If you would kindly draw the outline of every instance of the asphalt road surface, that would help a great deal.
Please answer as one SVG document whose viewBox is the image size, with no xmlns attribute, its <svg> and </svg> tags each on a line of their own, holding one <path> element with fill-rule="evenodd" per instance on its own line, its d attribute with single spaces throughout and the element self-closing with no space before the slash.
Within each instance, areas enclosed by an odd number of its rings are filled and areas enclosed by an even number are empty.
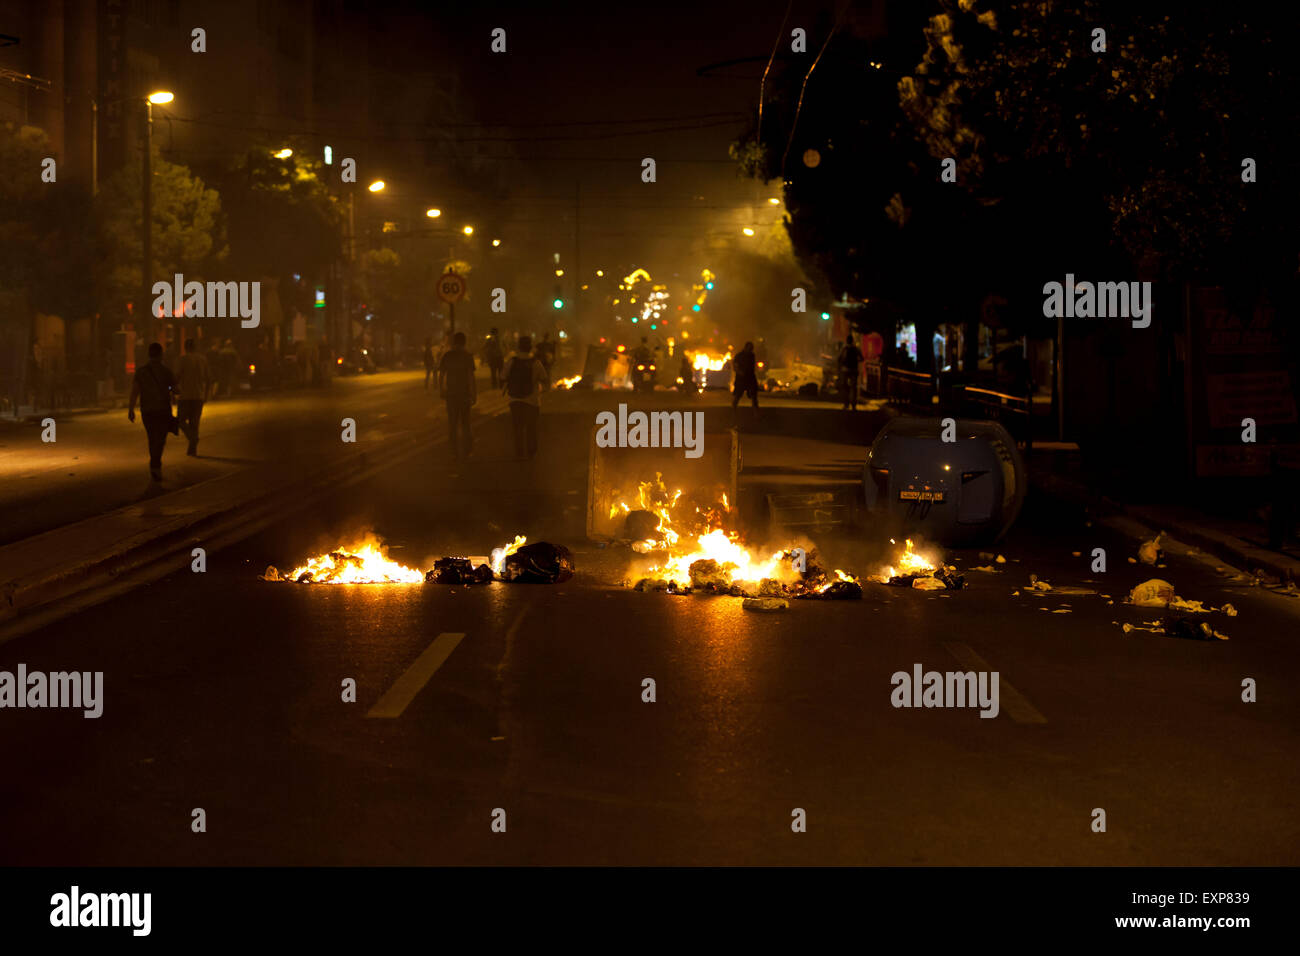
<svg viewBox="0 0 1300 956">
<path fill-rule="evenodd" d="M 474 461 L 459 469 L 440 455 L 385 474 L 210 558 L 206 574 L 185 571 L 0 647 L 0 669 L 104 671 L 104 716 L 93 721 L 71 711 L 5 710 L 0 738 L 0 862 L 7 864 L 914 864 L 1251 865 L 1299 863 L 1295 601 L 1238 583 L 1200 555 L 1171 555 L 1159 571 L 1129 564 L 1133 542 L 1033 496 L 1015 529 L 994 550 L 1008 559 L 990 574 L 975 552 L 949 552 L 971 586 L 960 592 L 922 592 L 867 583 L 862 602 L 796 602 L 784 613 L 746 613 L 737 598 L 637 593 L 622 584 L 637 556 L 584 540 L 588 439 L 595 410 L 612 407 L 609 393 L 546 396 L 539 459 L 520 465 L 507 454 L 509 420 L 500 416 L 480 428 Z M 309 586 L 258 580 L 267 564 L 286 568 L 363 530 L 380 533 L 396 560 L 426 568 L 442 553 L 483 553 L 520 533 L 572 547 L 579 573 L 564 585 Z M 1174 582 L 1182 597 L 1237 605 L 1238 617 L 1209 616 L 1231 641 L 1198 642 L 1120 628 L 1160 614 L 1119 604 L 1129 587 L 1155 574 Z M 892 673 L 989 669 L 1000 673 L 1001 713 L 986 720 L 975 709 L 891 707 Z M 831 563 L 861 574 L 885 545 L 868 529 L 818 541 Z M 1034 593 L 1030 575 L 1097 594 Z M 1090 573 L 1091 548 L 1107 548 L 1108 573 Z M 1243 678 L 1257 681 L 1258 703 L 1241 701 Z M 357 702 L 341 701 L 344 679 L 356 680 Z M 192 832 L 193 809 L 206 811 L 206 833 Z M 656 681 L 657 701 L 642 702 L 643 679 Z M 806 811 L 807 832 L 792 832 L 794 810 Z M 1093 832 L 1094 809 L 1106 811 L 1106 832 Z M 495 810 L 504 810 L 505 833 L 492 830 Z M 391 716 L 368 716 L 380 701 Z"/>
<path fill-rule="evenodd" d="M 44 443 L 40 426 L 8 425 L 0 433 L 0 544 L 5 544 L 116 508 L 193 485 L 248 466 L 279 463 L 292 469 L 296 453 L 338 441 L 342 416 L 352 417 L 364 429 L 390 427 L 428 416 L 441 405 L 423 391 L 423 370 L 334 378 L 329 388 L 253 392 L 205 403 L 200 424 L 199 457 L 185 456 L 186 436 L 168 436 L 163 458 L 163 482 L 157 485 L 149 479 L 147 440 L 138 411 L 135 423 L 129 422 L 125 409 L 56 418 L 56 442 Z"/>
</svg>

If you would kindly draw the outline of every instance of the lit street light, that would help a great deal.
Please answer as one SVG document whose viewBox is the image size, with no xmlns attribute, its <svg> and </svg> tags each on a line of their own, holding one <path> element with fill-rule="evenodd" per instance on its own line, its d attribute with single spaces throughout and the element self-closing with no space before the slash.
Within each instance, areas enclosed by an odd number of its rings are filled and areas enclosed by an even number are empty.
<svg viewBox="0 0 1300 956">
<path fill-rule="evenodd" d="M 492 247 L 499 247 L 502 241 L 498 238 L 494 238 L 492 241 Z"/>
<path fill-rule="evenodd" d="M 426 210 L 426 216 L 430 218 L 437 218 L 441 216 L 441 210 L 438 208 L 430 208 Z"/>
<path fill-rule="evenodd" d="M 151 300 L 152 294 L 152 283 L 150 279 L 152 268 L 152 169 L 151 161 L 152 143 L 152 109 L 154 104 L 163 104 L 172 102 L 175 96 L 169 91 L 156 91 L 145 97 L 146 115 L 142 176 L 142 291 L 141 306 L 152 314 Z"/>
<path fill-rule="evenodd" d="M 377 180 L 368 185 L 368 190 L 376 193 L 383 190 L 386 184 L 383 180 Z"/>
<path fill-rule="evenodd" d="M 742 231 L 743 231 L 744 235 L 751 237 L 755 235 L 754 229 L 750 227 L 744 227 Z"/>
<path fill-rule="evenodd" d="M 473 227 L 471 225 L 467 225 L 463 227 L 462 232 L 467 236 L 472 236 L 474 231 Z"/>
</svg>

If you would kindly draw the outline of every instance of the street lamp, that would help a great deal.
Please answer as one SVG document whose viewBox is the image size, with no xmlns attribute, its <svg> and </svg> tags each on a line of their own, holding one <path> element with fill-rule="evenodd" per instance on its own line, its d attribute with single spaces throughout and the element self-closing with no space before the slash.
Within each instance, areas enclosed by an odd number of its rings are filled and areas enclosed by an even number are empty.
<svg viewBox="0 0 1300 956">
<path fill-rule="evenodd" d="M 750 227 L 744 227 L 742 231 L 744 235 L 751 237 L 755 235 L 754 229 Z"/>
<path fill-rule="evenodd" d="M 463 227 L 462 232 L 467 236 L 472 236 L 474 231 L 473 225 L 467 225 Z"/>
<path fill-rule="evenodd" d="M 502 241 L 498 238 L 494 238 L 492 241 L 492 247 L 499 247 Z"/>
<path fill-rule="evenodd" d="M 376 180 L 367 187 L 370 192 L 375 193 L 382 191 L 385 187 L 386 183 L 382 180 Z"/>
<path fill-rule="evenodd" d="M 426 210 L 426 216 L 430 218 L 437 218 L 441 216 L 441 210 L 438 208 L 430 208 Z"/>
<path fill-rule="evenodd" d="M 143 241 L 142 272 L 142 294 L 141 305 L 152 314 L 151 302 L 152 286 L 150 275 L 152 268 L 152 193 L 151 185 L 152 171 L 151 159 L 152 145 L 152 109 L 154 104 L 165 104 L 173 101 L 174 95 L 169 91 L 155 91 L 145 98 L 146 113 L 145 136 L 142 173 L 142 237 Z"/>
</svg>

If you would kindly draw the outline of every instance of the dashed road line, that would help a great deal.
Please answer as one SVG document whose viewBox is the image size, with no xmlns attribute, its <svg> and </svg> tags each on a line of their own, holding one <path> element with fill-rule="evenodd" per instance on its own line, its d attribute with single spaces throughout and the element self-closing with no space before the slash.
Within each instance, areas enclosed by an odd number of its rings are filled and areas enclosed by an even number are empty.
<svg viewBox="0 0 1300 956">
<path fill-rule="evenodd" d="M 1047 724 L 1047 718 L 1003 676 L 999 674 L 999 695 L 1000 709 L 1006 712 L 1014 722 L 1022 724 Z M 942 646 L 963 666 L 969 670 L 990 672 L 994 669 L 975 651 L 965 643 L 957 642 L 943 642 Z"/>
<path fill-rule="evenodd" d="M 395 718 L 400 716 L 415 697 L 419 693 L 464 637 L 465 633 L 441 633 L 367 713 L 368 718 Z"/>
</svg>

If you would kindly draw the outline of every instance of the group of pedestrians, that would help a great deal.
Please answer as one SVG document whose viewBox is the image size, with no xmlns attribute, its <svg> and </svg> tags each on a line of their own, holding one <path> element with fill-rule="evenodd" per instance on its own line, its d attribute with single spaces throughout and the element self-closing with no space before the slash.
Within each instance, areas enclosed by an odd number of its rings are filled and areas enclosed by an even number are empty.
<svg viewBox="0 0 1300 956">
<path fill-rule="evenodd" d="M 157 342 L 151 343 L 148 349 L 148 361 L 136 370 L 128 401 L 128 420 L 134 423 L 137 403 L 140 407 L 142 422 L 146 432 L 151 479 L 156 482 L 162 481 L 161 462 L 167 434 L 177 435 L 183 430 L 188 441 L 187 455 L 197 457 L 200 423 L 204 404 L 212 388 L 211 370 L 206 356 L 196 349 L 194 339 L 186 339 L 176 374 L 163 363 L 163 346 Z M 173 402 L 177 411 L 173 415 Z"/>
<path fill-rule="evenodd" d="M 507 358 L 502 352 L 499 332 L 494 327 L 486 338 L 481 357 L 490 370 L 491 388 L 499 388 L 509 400 L 516 458 L 520 460 L 533 459 L 537 453 L 540 410 L 539 393 L 549 386 L 549 365 L 546 359 L 554 360 L 554 348 L 547 333 L 534 351 L 531 335 L 519 335 L 515 349 Z M 463 331 L 453 335 L 451 346 L 437 361 L 436 374 L 439 394 L 446 406 L 450 442 L 454 460 L 460 463 L 472 453 L 471 409 L 477 403 L 476 361 L 466 347 L 467 341 Z M 431 351 L 426 351 L 426 388 L 434 368 Z"/>
</svg>

